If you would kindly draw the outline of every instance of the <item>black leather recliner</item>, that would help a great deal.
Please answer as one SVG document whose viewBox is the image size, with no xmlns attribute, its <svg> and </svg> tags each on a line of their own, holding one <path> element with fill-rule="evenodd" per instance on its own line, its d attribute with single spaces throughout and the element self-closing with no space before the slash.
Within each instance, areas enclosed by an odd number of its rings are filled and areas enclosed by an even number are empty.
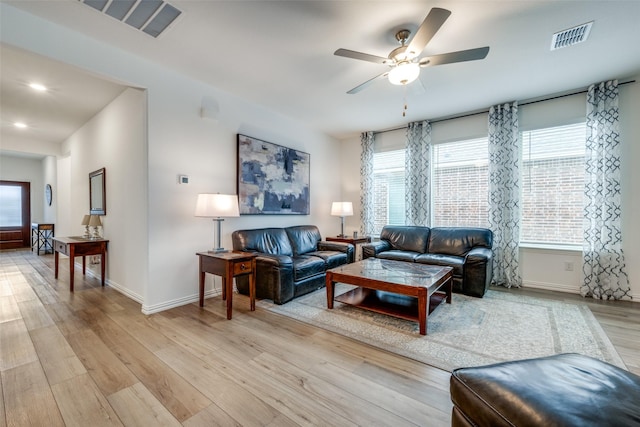
<svg viewBox="0 0 640 427">
<path fill-rule="evenodd" d="M 285 228 L 270 228 L 234 231 L 232 234 L 233 250 L 257 253 L 256 264 L 256 297 L 270 299 L 277 304 L 283 304 L 295 298 L 325 286 L 325 271 L 354 261 L 354 246 L 346 243 L 322 241 L 318 228 L 311 225 L 304 225 Z M 249 294 L 248 276 L 238 276 L 235 281 L 238 291 L 243 294 Z"/>
<path fill-rule="evenodd" d="M 490 285 L 492 278 L 492 251 L 493 235 L 492 230 L 481 228 L 445 227 L 397 226 L 385 226 L 380 235 L 381 240 L 362 246 L 363 259 L 370 257 L 453 267 L 453 291 L 476 297 L 482 297 Z"/>
</svg>

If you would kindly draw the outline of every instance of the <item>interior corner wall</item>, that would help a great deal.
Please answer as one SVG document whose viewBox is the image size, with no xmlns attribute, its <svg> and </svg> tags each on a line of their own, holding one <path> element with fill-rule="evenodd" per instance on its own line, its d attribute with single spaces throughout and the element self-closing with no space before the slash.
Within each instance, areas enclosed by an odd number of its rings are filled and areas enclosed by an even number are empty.
<svg viewBox="0 0 640 427">
<path fill-rule="evenodd" d="M 638 186 L 640 182 L 640 171 L 638 167 L 640 163 L 640 119 L 640 75 L 636 75 L 634 83 L 626 84 L 620 88 L 620 118 L 622 149 L 622 162 L 621 169 L 623 178 L 621 183 L 622 191 L 622 214 L 623 248 L 625 255 L 627 270 L 631 287 L 631 292 L 634 300 L 640 301 L 640 247 L 638 243 L 640 239 L 640 200 Z"/>
<path fill-rule="evenodd" d="M 111 239 L 109 258 L 128 254 L 142 246 L 127 263 L 141 275 L 139 289 L 143 289 L 142 312 L 149 313 L 198 300 L 198 261 L 195 253 L 213 246 L 213 224 L 211 219 L 193 217 L 197 194 L 203 192 L 236 193 L 236 134 L 240 133 L 309 153 L 311 159 L 310 186 L 311 198 L 310 215 L 276 215 L 246 216 L 226 219 L 223 224 L 222 246 L 231 247 L 230 234 L 234 229 L 313 224 L 318 226 L 323 236 L 335 234 L 339 223 L 329 213 L 331 202 L 342 199 L 340 171 L 334 166 L 341 146 L 337 140 L 307 127 L 301 123 L 250 103 L 218 88 L 203 83 L 7 5 L 0 2 L 3 42 L 82 68 L 130 86 L 147 89 L 147 129 L 144 161 L 128 164 L 143 171 L 146 187 L 143 201 L 126 209 L 129 214 L 138 214 L 136 208 L 144 209 L 144 223 L 134 225 L 145 230 L 147 237 L 124 248 L 125 236 L 114 236 L 112 210 L 115 188 L 138 185 L 140 181 L 132 180 L 114 185 L 112 180 L 114 165 L 107 164 L 107 215 L 104 232 Z M 70 179 L 89 183 L 86 175 L 75 172 L 81 165 L 85 171 L 92 168 L 78 164 L 76 152 L 70 154 Z M 202 99 L 215 100 L 220 108 L 214 117 L 201 117 Z M 207 278 L 206 292 L 220 291 L 220 280 Z M 110 265 L 107 279 L 126 280 L 123 286 L 133 286 L 129 277 L 115 276 Z M 189 175 L 189 184 L 178 184 L 178 175 Z M 80 217 L 70 222 L 77 228 Z M 122 157 L 128 155 L 127 147 L 123 147 Z M 94 163 L 95 157 L 83 157 Z M 79 207 L 72 214 L 82 214 Z M 78 191 L 85 191 L 81 182 Z M 59 160 L 58 167 L 65 167 Z"/>
</svg>

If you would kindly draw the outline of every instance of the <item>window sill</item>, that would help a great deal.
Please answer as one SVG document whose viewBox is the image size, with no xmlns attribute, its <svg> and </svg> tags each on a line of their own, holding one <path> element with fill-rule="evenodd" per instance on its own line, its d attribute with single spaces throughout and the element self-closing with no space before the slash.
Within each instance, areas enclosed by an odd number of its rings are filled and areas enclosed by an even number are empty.
<svg viewBox="0 0 640 427">
<path fill-rule="evenodd" d="M 581 253 L 582 251 L 582 247 L 578 245 L 569 245 L 551 244 L 529 243 L 520 243 L 519 247 L 523 249 L 534 249 L 555 251 L 559 251 Z"/>
</svg>

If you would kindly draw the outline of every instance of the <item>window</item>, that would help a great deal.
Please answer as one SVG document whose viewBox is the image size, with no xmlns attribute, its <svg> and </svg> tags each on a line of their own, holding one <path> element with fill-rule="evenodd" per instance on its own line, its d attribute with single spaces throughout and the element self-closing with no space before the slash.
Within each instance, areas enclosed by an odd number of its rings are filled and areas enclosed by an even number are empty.
<svg viewBox="0 0 640 427">
<path fill-rule="evenodd" d="M 522 132 L 523 149 L 521 242 L 526 243 L 574 245 L 582 245 L 583 238 L 582 234 L 586 124 L 582 123 Z"/>
<path fill-rule="evenodd" d="M 387 151 L 374 154 L 373 170 L 374 176 L 374 207 L 375 213 L 374 228 L 374 232 L 377 236 L 385 225 L 405 225 L 405 149 L 400 150 Z"/>
<path fill-rule="evenodd" d="M 432 180 L 433 226 L 459 226 L 488 227 L 488 138 L 482 138 L 437 144 L 433 146 L 432 167 Z"/>
<path fill-rule="evenodd" d="M 0 185 L 0 227 L 18 227 L 22 226 L 22 189 L 20 186 L 12 185 Z"/>
<path fill-rule="evenodd" d="M 522 132 L 522 177 L 520 242 L 527 244 L 562 245 L 582 245 L 582 233 L 586 123 L 574 124 Z M 433 144 L 431 161 L 432 169 L 432 226 L 489 227 L 488 218 L 489 203 L 488 190 L 488 137 Z M 403 225 L 405 221 L 405 149 L 374 153 L 375 234 L 379 234 L 384 224 Z"/>
</svg>

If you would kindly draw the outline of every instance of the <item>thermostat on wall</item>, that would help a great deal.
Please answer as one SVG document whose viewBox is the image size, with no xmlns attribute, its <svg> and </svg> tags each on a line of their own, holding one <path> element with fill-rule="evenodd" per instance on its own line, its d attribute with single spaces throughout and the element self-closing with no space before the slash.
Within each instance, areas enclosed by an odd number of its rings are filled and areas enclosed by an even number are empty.
<svg viewBox="0 0 640 427">
<path fill-rule="evenodd" d="M 179 175 L 178 178 L 178 183 L 181 184 L 188 184 L 189 182 L 189 176 L 187 175 Z"/>
</svg>

